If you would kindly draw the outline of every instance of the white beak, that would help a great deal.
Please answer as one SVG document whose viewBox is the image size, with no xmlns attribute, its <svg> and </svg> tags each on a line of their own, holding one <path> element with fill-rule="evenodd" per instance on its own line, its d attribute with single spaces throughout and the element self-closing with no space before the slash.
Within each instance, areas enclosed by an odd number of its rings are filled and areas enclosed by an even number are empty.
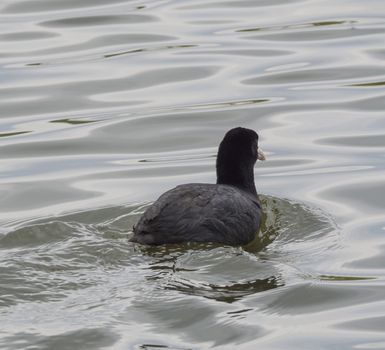
<svg viewBox="0 0 385 350">
<path fill-rule="evenodd" d="M 263 151 L 259 148 L 258 149 L 258 154 L 257 159 L 263 161 L 267 160 L 266 159 L 266 157 Z"/>
</svg>

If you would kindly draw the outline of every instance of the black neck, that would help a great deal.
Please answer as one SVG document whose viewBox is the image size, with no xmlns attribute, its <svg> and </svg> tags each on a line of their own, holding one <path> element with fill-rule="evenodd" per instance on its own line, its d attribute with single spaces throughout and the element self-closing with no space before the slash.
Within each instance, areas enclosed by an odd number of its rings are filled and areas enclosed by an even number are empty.
<svg viewBox="0 0 385 350">
<path fill-rule="evenodd" d="M 246 162 L 241 159 L 234 160 L 228 159 L 226 161 L 218 156 L 217 165 L 217 184 L 224 184 L 234 186 L 253 194 L 257 194 L 257 193 L 254 181 L 254 162 Z"/>
</svg>

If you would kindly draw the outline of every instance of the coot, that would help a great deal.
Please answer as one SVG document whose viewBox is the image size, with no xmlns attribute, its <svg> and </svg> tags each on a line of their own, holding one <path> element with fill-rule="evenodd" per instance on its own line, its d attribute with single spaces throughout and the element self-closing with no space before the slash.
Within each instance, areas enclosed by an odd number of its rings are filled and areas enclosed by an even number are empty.
<svg viewBox="0 0 385 350">
<path fill-rule="evenodd" d="M 195 183 L 180 185 L 164 193 L 146 210 L 133 230 L 134 234 L 131 241 L 144 244 L 155 245 L 186 242 L 212 242 L 230 245 L 243 245 L 253 241 L 259 229 L 262 214 L 260 202 L 255 188 L 253 167 L 258 159 L 265 160 L 263 152 L 258 149 L 258 134 L 250 129 L 238 127 L 227 132 L 219 147 L 216 164 L 217 184 Z"/>
</svg>

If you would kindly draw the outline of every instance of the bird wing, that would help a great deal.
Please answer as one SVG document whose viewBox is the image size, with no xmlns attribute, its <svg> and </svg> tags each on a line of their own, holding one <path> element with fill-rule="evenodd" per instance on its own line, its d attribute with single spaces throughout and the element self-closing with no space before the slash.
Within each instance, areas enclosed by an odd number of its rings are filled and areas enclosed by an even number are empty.
<svg viewBox="0 0 385 350">
<path fill-rule="evenodd" d="M 159 243 L 174 243 L 182 241 L 198 241 L 214 242 L 218 241 L 218 237 L 223 237 L 222 241 L 231 244 L 235 234 L 243 236 L 249 235 L 250 227 L 258 227 L 260 207 L 258 198 L 231 186 L 208 184 L 188 184 L 178 186 L 164 193 L 143 215 L 134 230 L 135 235 L 134 240 L 145 243 L 153 244 Z"/>
</svg>

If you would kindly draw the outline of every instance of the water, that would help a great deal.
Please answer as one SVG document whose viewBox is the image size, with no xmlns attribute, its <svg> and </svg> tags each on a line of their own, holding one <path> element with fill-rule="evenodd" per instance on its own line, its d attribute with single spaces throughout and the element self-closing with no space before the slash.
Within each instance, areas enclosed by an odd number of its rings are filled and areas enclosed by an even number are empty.
<svg viewBox="0 0 385 350">
<path fill-rule="evenodd" d="M 385 3 L 380 0 L 303 0 L 278 0 L 112 1 L 2 0 L 0 6 L 0 349 L 9 349 L 233 349 L 385 349 L 385 181 L 385 98 Z M 262 195 L 266 219 L 258 240 L 246 248 L 211 245 L 187 245 L 175 247 L 144 247 L 128 243 L 131 228 L 147 205 L 165 190 L 183 182 L 213 182 L 216 147 L 227 130 L 240 125 L 257 129 L 268 161 L 256 164 L 256 187 Z"/>
</svg>

